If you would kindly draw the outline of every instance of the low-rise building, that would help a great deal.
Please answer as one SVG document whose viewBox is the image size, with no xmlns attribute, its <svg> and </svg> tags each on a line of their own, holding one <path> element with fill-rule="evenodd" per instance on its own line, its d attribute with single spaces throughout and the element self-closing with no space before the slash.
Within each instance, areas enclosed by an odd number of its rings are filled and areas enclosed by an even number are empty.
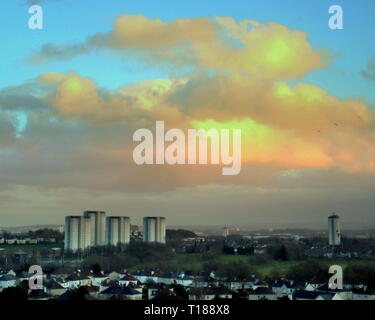
<svg viewBox="0 0 375 320">
<path fill-rule="evenodd" d="M 207 301 L 212 300 L 216 298 L 225 299 L 232 299 L 232 294 L 227 288 L 223 287 L 209 287 L 207 288 L 203 288 L 200 290 L 196 290 L 190 291 L 188 295 L 190 301 L 191 300 L 203 300 Z"/>
<path fill-rule="evenodd" d="M 249 291 L 247 296 L 248 300 L 277 300 L 277 295 L 272 290 L 267 287 L 261 286 L 263 287 L 257 287 L 256 289 L 252 290 Z"/>
<path fill-rule="evenodd" d="M 137 290 L 131 286 L 127 286 L 113 285 L 104 290 L 99 293 L 99 297 L 100 297 L 106 300 L 111 300 L 116 299 L 120 300 L 124 299 L 129 300 L 142 300 L 142 292 L 138 290 Z"/>
<path fill-rule="evenodd" d="M 9 274 L 5 274 L 0 277 L 0 289 L 2 290 L 6 288 L 18 286 L 17 285 L 19 281 L 18 279 L 15 275 Z"/>
<path fill-rule="evenodd" d="M 59 296 L 63 294 L 67 291 L 67 288 L 64 288 L 61 284 L 54 280 L 50 280 L 45 286 L 45 292 L 50 295 L 53 296 Z"/>
</svg>

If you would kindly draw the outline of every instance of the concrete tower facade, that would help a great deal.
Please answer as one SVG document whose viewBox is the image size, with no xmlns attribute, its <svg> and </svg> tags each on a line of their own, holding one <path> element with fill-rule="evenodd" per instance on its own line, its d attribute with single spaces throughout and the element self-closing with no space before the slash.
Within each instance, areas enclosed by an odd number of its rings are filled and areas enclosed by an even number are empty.
<svg viewBox="0 0 375 320">
<path fill-rule="evenodd" d="M 76 250 L 83 249 L 81 250 L 88 248 L 91 244 L 91 219 L 87 217 L 77 216 L 67 216 L 65 219 L 65 249 L 76 251 Z"/>
<path fill-rule="evenodd" d="M 151 242 L 166 243 L 166 219 L 163 217 L 145 217 L 143 220 L 143 240 L 146 242 Z"/>
<path fill-rule="evenodd" d="M 113 216 L 106 218 L 106 234 L 105 241 L 107 245 L 116 245 L 120 243 L 122 244 L 126 244 L 130 242 L 130 217 L 117 217 Z"/>
<path fill-rule="evenodd" d="M 337 246 L 341 244 L 341 236 L 340 227 L 339 216 L 334 214 L 328 217 L 328 235 L 329 245 L 333 246 Z"/>
<path fill-rule="evenodd" d="M 91 220 L 91 246 L 100 246 L 105 245 L 105 221 L 106 213 L 103 211 L 85 211 L 84 213 L 84 217 L 92 219 Z"/>
</svg>

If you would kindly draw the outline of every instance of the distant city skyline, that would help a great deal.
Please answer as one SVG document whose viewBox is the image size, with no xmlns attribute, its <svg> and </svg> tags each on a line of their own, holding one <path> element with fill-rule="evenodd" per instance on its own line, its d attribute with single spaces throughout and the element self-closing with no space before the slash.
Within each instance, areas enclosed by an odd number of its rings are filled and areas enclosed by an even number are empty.
<svg viewBox="0 0 375 320">
<path fill-rule="evenodd" d="M 300 227 L 298 224 L 285 226 L 269 225 L 263 224 L 253 225 L 241 223 L 239 224 L 190 224 L 180 225 L 176 224 L 168 225 L 168 228 L 173 229 L 185 228 L 195 230 L 214 230 L 216 229 L 219 234 L 231 234 L 231 232 L 243 232 L 248 231 L 253 232 L 270 230 L 274 231 L 281 230 L 287 231 L 288 230 L 300 230 L 323 231 L 327 229 L 326 220 L 323 220 L 321 226 L 301 225 Z M 55 227 L 64 228 L 64 221 L 63 223 L 49 224 L 18 225 L 0 227 L 0 230 L 13 229 L 28 229 L 33 230 L 45 228 L 57 228 Z M 125 219 L 129 219 L 130 225 L 144 228 L 146 218 L 156 218 L 154 217 L 150 217 L 134 218 L 130 220 L 130 217 L 126 216 L 114 216 L 110 215 L 106 217 L 105 230 L 108 230 L 107 225 L 113 223 L 108 220 Z M 353 227 L 352 223 L 340 220 L 339 229 L 346 231 L 355 230 L 375 230 L 375 226 L 368 225 L 361 227 Z M 332 213 L 324 217 L 330 221 L 331 216 L 337 216 L 336 213 Z M 108 242 L 108 234 L 105 232 L 105 241 Z M 74 215 L 64 217 L 82 217 L 78 215 Z M 330 227 L 328 229 L 329 232 Z M 166 217 L 159 217 L 162 218 Z"/>
</svg>

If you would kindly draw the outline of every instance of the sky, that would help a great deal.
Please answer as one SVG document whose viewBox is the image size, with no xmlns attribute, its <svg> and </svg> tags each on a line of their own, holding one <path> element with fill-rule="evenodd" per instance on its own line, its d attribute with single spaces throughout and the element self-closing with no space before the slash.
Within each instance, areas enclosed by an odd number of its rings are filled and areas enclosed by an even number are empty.
<svg viewBox="0 0 375 320">
<path fill-rule="evenodd" d="M 127 215 L 137 224 L 146 215 L 164 215 L 170 225 L 232 225 L 259 228 L 325 228 L 329 213 L 340 214 L 344 228 L 375 228 L 375 29 L 373 0 L 348 1 L 247 0 L 178 2 L 174 1 L 3 0 L 0 23 L 0 226 L 62 223 L 65 215 L 80 214 L 85 210 L 106 210 L 108 215 Z M 220 166 L 205 165 L 175 166 L 162 165 L 138 166 L 133 161 L 133 133 L 140 128 L 154 129 L 156 120 L 164 120 L 167 128 L 225 128 L 242 130 L 242 170 L 238 176 L 222 176 Z M 330 16 L 328 10 L 332 4 L 343 6 L 344 30 L 330 30 L 328 23 Z M 31 30 L 28 25 L 31 5 L 39 5 L 43 10 L 43 30 Z"/>
</svg>

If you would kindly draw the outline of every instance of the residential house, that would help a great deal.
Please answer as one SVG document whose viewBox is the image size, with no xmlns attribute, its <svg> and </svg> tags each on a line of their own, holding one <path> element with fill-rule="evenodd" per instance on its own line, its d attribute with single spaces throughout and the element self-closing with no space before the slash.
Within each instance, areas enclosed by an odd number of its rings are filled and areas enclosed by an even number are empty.
<svg viewBox="0 0 375 320">
<path fill-rule="evenodd" d="M 183 285 L 181 286 L 187 287 L 192 285 L 193 283 L 193 278 L 191 276 L 184 274 L 183 275 L 179 275 L 176 279 L 176 284 Z"/>
<path fill-rule="evenodd" d="M 203 273 L 202 275 L 194 277 L 193 279 L 192 286 L 194 287 L 201 288 L 214 287 L 218 287 L 220 282 L 219 281 L 215 276 L 214 273 Z"/>
<path fill-rule="evenodd" d="M 287 280 L 278 280 L 270 287 L 272 287 L 272 291 L 279 297 L 287 296 L 291 294 L 293 290 L 291 290 L 291 282 Z"/>
<path fill-rule="evenodd" d="M 5 275 L 11 275 L 16 276 L 16 274 L 13 270 L 9 269 L 0 269 L 0 276 Z"/>
<path fill-rule="evenodd" d="M 79 273 L 74 273 L 65 278 L 65 285 L 61 284 L 66 288 L 72 288 L 70 289 L 78 288 L 81 286 L 86 286 L 91 285 L 91 279 L 88 277 Z"/>
<path fill-rule="evenodd" d="M 146 291 L 148 301 L 149 300 L 151 300 L 159 296 L 175 296 L 174 290 L 172 288 L 168 288 L 168 287 L 162 284 L 155 284 L 153 285 L 148 287 Z"/>
<path fill-rule="evenodd" d="M 311 280 L 306 283 L 305 290 L 308 291 L 313 291 L 318 290 L 319 287 L 323 285 L 321 282 L 316 279 L 313 279 Z"/>
<path fill-rule="evenodd" d="M 118 299 L 135 300 L 142 300 L 142 292 L 135 289 L 131 286 L 125 286 L 116 285 L 109 287 L 99 293 L 99 297 L 106 300 Z"/>
<path fill-rule="evenodd" d="M 145 283 L 149 281 L 150 277 L 149 273 L 148 273 L 144 271 L 138 271 L 132 275 L 134 276 L 134 277 L 138 279 L 141 283 Z"/>
<path fill-rule="evenodd" d="M 259 287 L 264 287 L 268 288 L 268 283 L 264 281 L 260 280 L 256 280 L 253 285 L 252 288 L 254 290 L 258 288 Z"/>
<path fill-rule="evenodd" d="M 59 296 L 63 294 L 67 291 L 67 288 L 64 288 L 61 284 L 54 280 L 50 280 L 45 286 L 45 292 L 50 295 L 53 296 Z"/>
<path fill-rule="evenodd" d="M 129 274 L 127 274 L 118 280 L 120 281 L 118 281 L 121 286 L 128 286 L 129 284 L 136 285 L 138 284 L 138 279 L 133 276 Z"/>
<path fill-rule="evenodd" d="M 111 280 L 108 278 L 104 280 L 100 283 L 99 290 L 99 292 L 103 291 L 108 288 L 110 287 L 119 285 L 119 283 L 120 282 Z"/>
<path fill-rule="evenodd" d="M 325 284 L 321 286 L 316 290 L 323 292 L 330 293 L 328 294 L 333 294 L 333 300 L 352 300 L 353 298 L 353 294 L 351 290 L 343 289 L 331 289 L 328 284 Z"/>
<path fill-rule="evenodd" d="M 297 290 L 293 292 L 292 296 L 292 300 L 332 300 L 335 294 L 321 291 L 311 291 L 301 290 Z"/>
<path fill-rule="evenodd" d="M 272 291 L 276 294 L 278 298 L 281 297 L 290 296 L 295 290 L 299 289 L 303 289 L 305 285 L 304 283 L 294 281 L 290 281 L 283 279 L 275 282 L 272 286 Z"/>
<path fill-rule="evenodd" d="M 189 292 L 189 300 L 205 300 L 207 301 L 212 300 L 216 298 L 225 299 L 232 299 L 232 293 L 230 293 L 228 289 L 224 287 L 209 287 L 205 288 L 202 288 L 198 291 L 194 290 Z"/>
<path fill-rule="evenodd" d="M 16 287 L 18 283 L 18 278 L 15 276 L 11 274 L 6 274 L 1 276 L 0 277 L 0 288 L 1 290 L 7 288 L 12 287 Z"/>
<path fill-rule="evenodd" d="M 92 274 L 92 275 L 88 277 L 91 278 L 91 285 L 99 287 L 104 280 L 108 279 L 108 278 L 103 271 L 101 274 L 97 274 L 97 275 Z"/>
<path fill-rule="evenodd" d="M 269 288 L 264 286 L 260 286 L 255 289 L 249 291 L 247 296 L 248 300 L 277 300 L 277 295 Z"/>
</svg>

